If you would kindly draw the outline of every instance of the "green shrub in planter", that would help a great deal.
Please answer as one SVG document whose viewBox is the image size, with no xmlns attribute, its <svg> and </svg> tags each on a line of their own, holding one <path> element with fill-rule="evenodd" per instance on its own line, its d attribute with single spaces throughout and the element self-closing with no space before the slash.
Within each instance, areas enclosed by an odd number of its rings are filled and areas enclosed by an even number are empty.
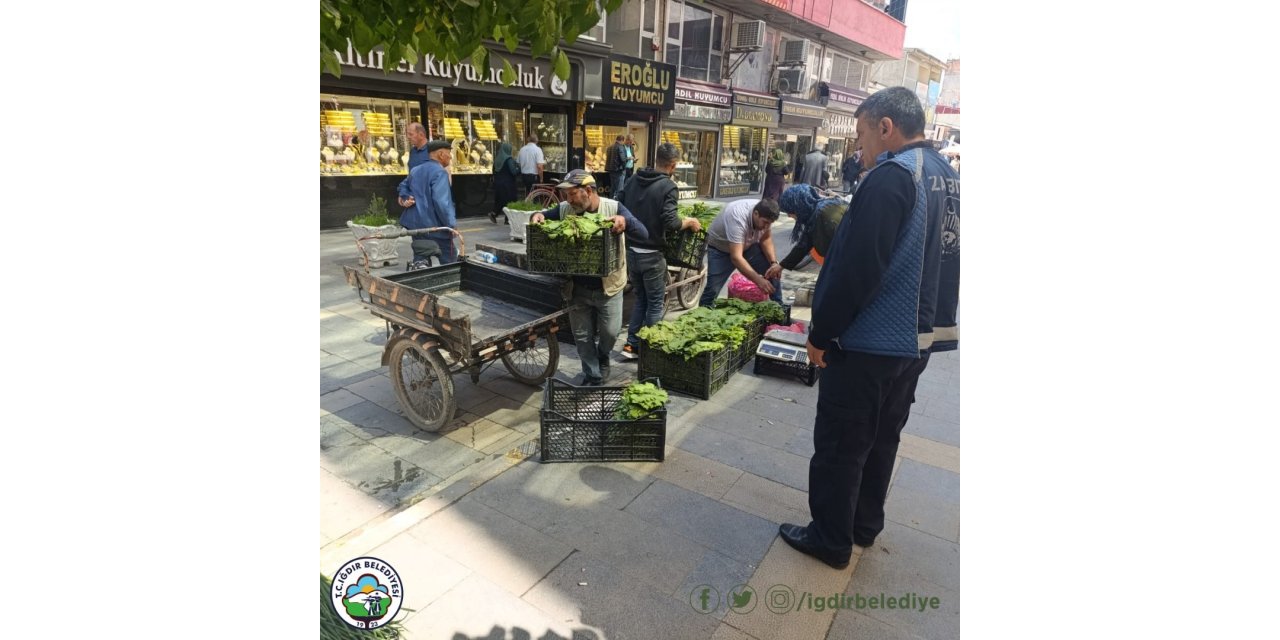
<svg viewBox="0 0 1280 640">
<path fill-rule="evenodd" d="M 391 218 L 388 214 L 385 199 L 372 194 L 369 204 L 364 213 L 353 217 L 347 224 L 357 239 L 365 238 L 374 234 L 395 232 L 401 229 L 397 219 Z M 367 239 L 362 243 L 369 257 L 370 264 L 398 261 L 397 239 Z"/>
</svg>

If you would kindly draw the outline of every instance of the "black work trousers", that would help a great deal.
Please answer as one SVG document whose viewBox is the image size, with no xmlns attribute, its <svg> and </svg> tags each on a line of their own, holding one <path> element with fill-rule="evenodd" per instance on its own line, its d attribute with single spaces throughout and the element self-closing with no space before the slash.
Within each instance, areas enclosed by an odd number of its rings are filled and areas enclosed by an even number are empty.
<svg viewBox="0 0 1280 640">
<path fill-rule="evenodd" d="M 812 518 L 809 529 L 818 544 L 834 551 L 849 552 L 854 542 L 869 544 L 884 528 L 884 506 L 901 432 L 908 418 L 916 384 L 928 361 L 928 353 L 919 358 L 891 357 L 831 349 L 825 353 L 826 366 L 819 380 L 819 391 L 814 433 L 815 452 L 809 469 L 809 502 Z"/>
</svg>

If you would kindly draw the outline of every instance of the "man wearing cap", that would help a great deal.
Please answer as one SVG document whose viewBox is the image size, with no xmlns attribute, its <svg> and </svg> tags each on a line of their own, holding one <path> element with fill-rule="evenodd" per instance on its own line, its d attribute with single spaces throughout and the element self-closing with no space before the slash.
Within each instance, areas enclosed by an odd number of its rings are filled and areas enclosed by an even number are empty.
<svg viewBox="0 0 1280 640">
<path fill-rule="evenodd" d="M 400 224 L 407 229 L 418 229 L 434 227 L 456 227 L 456 215 L 447 168 L 451 162 L 451 145 L 444 141 L 432 141 L 427 144 L 428 159 L 412 169 L 398 187 L 400 205 L 406 208 L 400 218 Z M 451 232 L 434 232 L 430 234 L 414 236 L 411 244 L 413 251 L 413 262 L 427 260 L 434 255 L 440 257 L 441 264 L 448 264 L 457 260 Z"/>
<path fill-rule="evenodd" d="M 583 371 L 583 385 L 599 386 L 610 376 L 610 353 L 621 331 L 623 310 L 621 293 L 626 284 L 627 272 L 625 248 L 620 258 L 618 268 L 603 278 L 597 277 L 573 276 L 570 280 L 570 321 Z M 648 241 L 648 231 L 626 208 L 613 199 L 600 197 L 596 190 L 596 182 L 590 173 L 581 169 L 574 169 L 556 187 L 563 190 L 565 201 L 556 206 L 534 214 L 529 222 L 539 224 L 545 219 L 559 220 L 568 215 L 579 215 L 589 212 L 602 214 L 613 219 L 613 234 L 625 232 L 631 240 L 641 242 Z"/>
</svg>

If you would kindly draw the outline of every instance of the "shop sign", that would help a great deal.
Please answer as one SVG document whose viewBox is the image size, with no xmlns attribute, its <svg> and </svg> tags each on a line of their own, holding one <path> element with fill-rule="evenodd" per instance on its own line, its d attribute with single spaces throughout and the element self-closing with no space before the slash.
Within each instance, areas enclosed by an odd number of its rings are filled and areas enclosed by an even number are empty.
<svg viewBox="0 0 1280 640">
<path fill-rule="evenodd" d="M 343 75 L 386 80 L 398 79 L 436 86 L 471 88 L 530 96 L 546 96 L 569 100 L 574 98 L 570 83 L 555 77 L 550 60 L 535 60 L 529 57 L 501 52 L 501 56 L 511 63 L 516 75 L 514 84 L 504 87 L 502 59 L 490 49 L 489 69 L 482 71 L 472 65 L 468 56 L 464 61 L 450 64 L 428 53 L 417 63 L 403 60 L 387 74 L 382 71 L 383 51 L 375 50 L 366 56 L 357 53 L 349 42 L 346 52 L 335 51 L 343 70 Z M 577 70 L 571 68 L 571 75 Z"/>
<path fill-rule="evenodd" d="M 758 127 L 772 127 L 777 125 L 779 120 L 779 112 L 775 109 L 769 109 L 736 104 L 733 109 L 733 117 L 732 124 L 741 126 Z"/>
<path fill-rule="evenodd" d="M 603 85 L 603 94 L 605 103 L 648 107 L 668 111 L 674 108 L 676 73 L 675 65 L 638 59 L 624 56 L 612 55 L 606 61 Z"/>
<path fill-rule="evenodd" d="M 692 199 L 698 197 L 698 189 L 695 187 L 686 188 L 678 189 L 678 199 Z"/>
<path fill-rule="evenodd" d="M 851 137 L 855 135 L 856 129 L 856 120 L 853 116 L 831 112 L 829 112 L 819 132 L 822 135 L 830 137 Z"/>
<path fill-rule="evenodd" d="M 827 113 L 823 107 L 813 104 L 790 101 L 784 99 L 781 103 L 781 115 L 780 124 L 785 125 L 816 128 L 822 125 L 823 119 Z"/>
<path fill-rule="evenodd" d="M 846 107 L 850 110 L 856 110 L 870 94 L 866 92 L 827 83 L 823 83 L 820 88 L 825 100 L 826 106 L 831 106 Z"/>
<path fill-rule="evenodd" d="M 685 101 L 727 107 L 731 104 L 732 96 L 729 92 L 704 86 L 687 84 L 681 81 L 677 81 L 675 98 Z"/>
<path fill-rule="evenodd" d="M 736 184 L 732 185 L 720 185 L 720 196 L 722 197 L 741 196 L 749 194 L 749 184 Z"/>
<path fill-rule="evenodd" d="M 732 110 L 725 108 L 721 108 L 684 102 L 676 102 L 673 109 L 670 113 L 670 117 L 691 120 L 700 120 L 719 123 L 728 123 L 732 117 Z"/>
<path fill-rule="evenodd" d="M 734 103 L 739 104 L 761 107 L 773 110 L 777 110 L 779 105 L 779 98 L 770 96 L 758 96 L 758 95 L 735 92 L 733 96 Z"/>
</svg>

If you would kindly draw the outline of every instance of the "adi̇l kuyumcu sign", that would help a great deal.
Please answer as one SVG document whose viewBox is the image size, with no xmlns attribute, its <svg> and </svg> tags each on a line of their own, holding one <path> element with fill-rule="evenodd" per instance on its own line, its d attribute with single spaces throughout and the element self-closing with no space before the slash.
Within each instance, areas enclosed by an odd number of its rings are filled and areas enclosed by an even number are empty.
<svg viewBox="0 0 1280 640">
<path fill-rule="evenodd" d="M 616 55 L 611 55 L 606 62 L 602 89 L 605 103 L 653 108 L 665 111 L 673 110 L 675 95 L 676 69 L 675 65 Z"/>
</svg>

